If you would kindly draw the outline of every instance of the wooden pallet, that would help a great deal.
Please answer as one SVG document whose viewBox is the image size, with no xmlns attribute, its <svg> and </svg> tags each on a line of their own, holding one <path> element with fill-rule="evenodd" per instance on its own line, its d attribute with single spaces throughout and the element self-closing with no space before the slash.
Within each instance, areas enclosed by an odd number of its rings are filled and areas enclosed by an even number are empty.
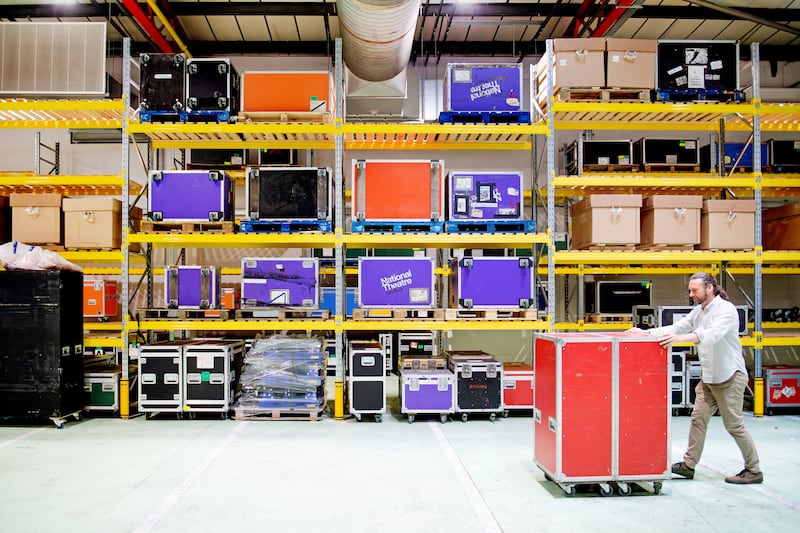
<svg viewBox="0 0 800 533">
<path fill-rule="evenodd" d="M 330 311 L 321 309 L 299 309 L 271 308 L 266 307 L 254 309 L 242 309 L 236 310 L 236 320 L 262 320 L 266 319 L 279 320 L 326 320 L 330 318 Z"/>
<path fill-rule="evenodd" d="M 670 252 L 679 252 L 694 251 L 694 244 L 661 244 L 653 243 L 651 244 L 646 244 L 638 246 L 636 250 L 643 251 Z"/>
<path fill-rule="evenodd" d="M 621 173 L 638 171 L 638 165 L 624 164 L 610 164 L 606 165 L 596 164 L 583 164 L 583 172 L 592 172 L 615 173 Z"/>
<path fill-rule="evenodd" d="M 230 320 L 234 318 L 234 310 L 228 309 L 181 309 L 159 308 L 147 308 L 137 310 L 147 320 Z"/>
<path fill-rule="evenodd" d="M 233 413 L 233 418 L 238 421 L 251 420 L 301 420 L 318 421 L 323 417 L 325 410 L 324 406 L 318 409 L 310 410 L 295 409 L 291 410 L 269 409 L 265 408 L 247 407 L 235 407 L 232 409 Z"/>
<path fill-rule="evenodd" d="M 235 231 L 235 223 L 231 221 L 210 222 L 206 221 L 202 222 L 163 222 L 141 221 L 141 233 L 212 233 L 233 234 Z"/>
<path fill-rule="evenodd" d="M 650 91 L 646 89 L 628 88 L 560 88 L 556 87 L 554 97 L 556 101 L 599 101 L 608 102 L 612 101 L 621 102 L 651 102 Z"/>
<path fill-rule="evenodd" d="M 444 309 L 418 308 L 399 308 L 371 309 L 357 308 L 353 310 L 353 320 L 444 320 Z"/>
<path fill-rule="evenodd" d="M 663 164 L 655 164 L 653 165 L 643 165 L 644 172 L 668 172 L 672 173 L 677 172 L 691 172 L 696 173 L 700 172 L 700 165 L 691 166 L 693 165 Z"/>
<path fill-rule="evenodd" d="M 632 314 L 592 314 L 586 313 L 584 321 L 587 323 L 608 323 L 612 324 L 631 323 L 633 322 L 633 318 Z"/>
<path fill-rule="evenodd" d="M 614 244 L 592 243 L 576 249 L 603 252 L 622 251 L 620 252 L 636 251 L 636 244 Z"/>
<path fill-rule="evenodd" d="M 262 122 L 277 123 L 302 123 L 306 122 L 315 123 L 331 123 L 331 112 L 301 112 L 287 111 L 285 112 L 239 112 L 237 118 L 237 122 L 242 123 Z"/>
<path fill-rule="evenodd" d="M 516 321 L 531 320 L 537 320 L 538 316 L 537 308 L 515 310 L 511 309 L 461 309 L 451 308 L 445 310 L 445 317 L 447 321 L 460 320 L 475 320 L 479 321 L 500 320 Z"/>
</svg>

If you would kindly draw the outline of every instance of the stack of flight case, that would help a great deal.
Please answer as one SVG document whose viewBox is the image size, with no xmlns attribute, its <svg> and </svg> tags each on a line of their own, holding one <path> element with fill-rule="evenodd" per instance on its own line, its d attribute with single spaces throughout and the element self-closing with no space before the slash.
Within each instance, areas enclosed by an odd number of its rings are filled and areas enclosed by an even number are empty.
<svg viewBox="0 0 800 533">
<path fill-rule="evenodd" d="M 47 270 L 43 271 L 0 271 L 0 416 L 4 417 L 37 419 L 50 418 L 58 427 L 62 427 L 66 416 L 73 415 L 77 420 L 83 407 L 83 318 L 82 301 L 83 277 L 81 273 L 71 271 Z"/>
</svg>

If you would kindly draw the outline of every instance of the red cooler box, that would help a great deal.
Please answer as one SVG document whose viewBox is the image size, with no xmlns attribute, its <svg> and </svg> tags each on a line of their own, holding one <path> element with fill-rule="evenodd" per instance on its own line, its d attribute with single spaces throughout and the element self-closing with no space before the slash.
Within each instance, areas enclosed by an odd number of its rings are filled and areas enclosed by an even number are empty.
<svg viewBox="0 0 800 533">
<path fill-rule="evenodd" d="M 503 372 L 503 402 L 505 410 L 521 410 L 525 409 L 529 410 L 534 408 L 534 376 L 533 367 L 527 363 L 509 362 L 505 362 Z"/>
<path fill-rule="evenodd" d="M 667 352 L 653 337 L 642 335 L 580 333 L 536 334 L 534 370 L 536 381 L 534 393 L 534 459 L 537 465 L 569 495 L 574 494 L 576 484 L 597 483 L 603 493 L 611 492 L 608 481 L 616 481 L 622 494 L 631 491 L 630 483 L 652 482 L 655 493 L 661 489 L 661 480 L 669 478 L 670 461 L 669 436 L 670 410 L 670 363 Z"/>
</svg>

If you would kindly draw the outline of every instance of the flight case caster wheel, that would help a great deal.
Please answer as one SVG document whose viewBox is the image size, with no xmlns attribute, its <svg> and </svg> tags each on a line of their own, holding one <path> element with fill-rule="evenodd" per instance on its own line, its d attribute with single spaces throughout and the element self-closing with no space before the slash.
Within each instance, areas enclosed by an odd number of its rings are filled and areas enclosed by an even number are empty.
<svg viewBox="0 0 800 533">
<path fill-rule="evenodd" d="M 628 496 L 632 494 L 632 487 L 630 484 L 626 483 L 618 483 L 618 491 L 619 495 L 624 496 Z"/>
<path fill-rule="evenodd" d="M 489 416 L 489 420 L 492 422 L 495 422 L 496 418 L 496 414 L 495 413 L 491 413 Z"/>
<path fill-rule="evenodd" d="M 461 421 L 463 422 L 467 422 L 468 418 L 468 415 L 465 413 L 464 412 L 461 416 Z"/>
<path fill-rule="evenodd" d="M 447 416 L 446 414 L 442 414 L 441 416 L 440 414 L 440 419 L 441 423 L 446 423 L 447 421 Z"/>
<path fill-rule="evenodd" d="M 414 422 L 415 418 L 415 416 L 413 415 L 408 415 L 408 423 L 410 424 Z"/>
<path fill-rule="evenodd" d="M 382 422 L 382 416 L 381 414 L 377 414 L 376 413 L 375 418 L 376 423 L 378 423 Z"/>
</svg>

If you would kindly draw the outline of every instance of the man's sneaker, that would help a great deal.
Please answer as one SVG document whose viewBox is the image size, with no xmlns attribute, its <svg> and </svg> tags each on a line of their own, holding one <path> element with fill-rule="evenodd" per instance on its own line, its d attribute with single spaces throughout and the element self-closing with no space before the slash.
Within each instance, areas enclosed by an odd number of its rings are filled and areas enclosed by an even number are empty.
<svg viewBox="0 0 800 533">
<path fill-rule="evenodd" d="M 672 465 L 671 470 L 673 474 L 679 475 L 685 478 L 690 479 L 694 479 L 695 469 L 689 467 L 683 462 L 677 462 Z"/>
<path fill-rule="evenodd" d="M 764 477 L 762 472 L 753 472 L 746 469 L 733 476 L 726 477 L 724 482 L 735 484 L 759 484 L 763 482 Z"/>
</svg>

